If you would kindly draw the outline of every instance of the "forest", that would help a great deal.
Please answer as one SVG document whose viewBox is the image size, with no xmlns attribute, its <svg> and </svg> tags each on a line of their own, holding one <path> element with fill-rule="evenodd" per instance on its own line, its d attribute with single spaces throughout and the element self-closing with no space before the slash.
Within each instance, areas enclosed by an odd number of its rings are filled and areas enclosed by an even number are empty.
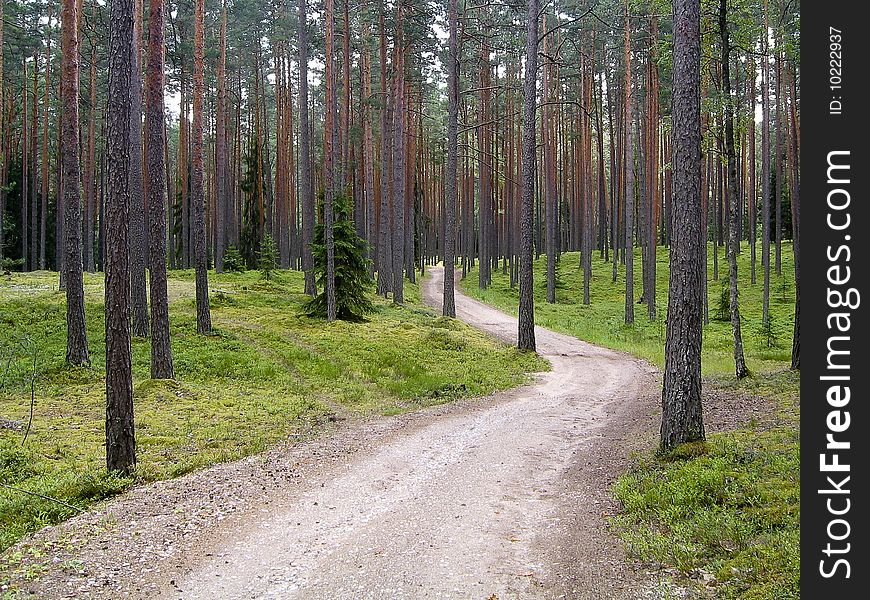
<svg viewBox="0 0 870 600">
<path fill-rule="evenodd" d="M 253 576 L 279 565 L 297 597 L 400 597 L 413 587 L 428 597 L 547 597 L 542 590 L 583 598 L 634 598 L 641 587 L 664 597 L 798 598 L 800 295 L 800 4 L 789 0 L 425 0 L 0 0 L 0 581 L 2 598 L 55 597 L 89 588 L 89 597 L 237 597 L 280 589 Z M 216 584 L 222 569 L 200 561 L 138 582 L 102 567 L 111 551 L 136 561 L 163 534 L 183 556 L 211 556 L 230 547 L 213 540 L 230 525 L 213 520 L 184 540 L 160 529 L 137 492 L 178 504 L 178 513 L 277 514 L 312 525 L 308 533 L 381 576 L 350 575 L 313 550 L 319 542 L 293 537 L 303 559 L 264 540 L 261 559 L 237 556 L 238 582 Z M 408 485 L 435 537 L 453 513 L 435 500 L 453 488 L 476 513 L 458 520 L 441 563 L 449 574 L 433 580 L 437 556 L 402 566 L 401 549 L 388 544 L 371 560 L 356 555 L 367 542 L 329 537 L 356 516 L 330 526 L 277 495 L 300 498 L 324 481 L 317 504 L 340 503 L 340 482 L 384 466 L 384 459 L 419 462 L 391 475 L 375 471 L 343 508 L 368 523 L 399 509 L 366 486 L 383 479 L 395 503 Z M 541 488 L 569 490 L 549 502 L 585 526 L 561 533 L 574 554 L 550 560 L 532 539 L 550 513 L 531 511 L 525 482 L 550 472 Z M 221 478 L 232 465 L 247 465 L 243 482 L 277 477 L 246 460 L 298 467 L 298 481 L 263 484 L 256 498 Z M 489 539 L 486 521 L 528 524 L 530 533 L 502 534 L 488 546 L 501 548 L 472 568 L 457 557 Z M 507 471 L 480 469 L 463 485 L 426 474 L 465 455 Z M 569 466 L 588 450 L 587 486 L 602 509 L 583 508 Z M 385 516 L 370 545 L 392 537 L 414 548 L 419 540 Z M 130 514 L 155 527 L 137 546 L 114 534 L 134 527 Z M 505 493 L 514 499 L 492 517 L 476 498 Z M 495 437 L 466 442 L 467 428 L 485 427 L 484 410 Z M 602 555 L 624 565 L 631 576 L 593 568 Z M 231 537 L 259 539 L 257 530 L 233 522 Z M 347 475 L 331 471 L 316 456 L 347 464 Z M 573 420 L 581 430 L 554 430 L 544 423 Z M 553 462 L 533 460 L 538 441 Z M 583 534 L 608 550 L 583 549 Z M 448 420 L 456 432 L 433 430 Z"/>
</svg>

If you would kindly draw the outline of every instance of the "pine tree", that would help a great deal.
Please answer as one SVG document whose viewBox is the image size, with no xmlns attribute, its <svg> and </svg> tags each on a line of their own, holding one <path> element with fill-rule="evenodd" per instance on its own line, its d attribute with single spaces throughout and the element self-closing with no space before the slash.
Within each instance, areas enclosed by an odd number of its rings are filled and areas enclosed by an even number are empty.
<svg viewBox="0 0 870 600">
<path fill-rule="evenodd" d="M 90 363 L 88 348 L 85 318 L 81 232 L 80 168 L 78 152 L 79 146 L 78 104 L 79 82 L 78 19 L 75 0 L 64 0 L 62 8 L 62 142 L 62 165 L 64 185 L 64 242 L 66 247 L 64 259 L 67 306 L 67 347 L 66 360 L 71 364 L 82 365 Z"/>
<path fill-rule="evenodd" d="M 128 255 L 130 196 L 130 185 L 131 71 L 133 59 L 133 0 L 113 0 L 110 7 L 110 24 L 112 31 L 110 46 L 108 125 L 107 137 L 108 169 L 108 193 L 106 203 L 106 320 L 106 448 L 107 470 L 130 474 L 136 466 L 136 448 L 133 408 L 131 337 L 129 322 L 130 300 L 130 275 Z"/>
<path fill-rule="evenodd" d="M 521 233 L 519 260 L 519 276 L 518 349 L 535 350 L 533 279 L 533 224 L 536 138 L 535 131 L 537 61 L 538 51 L 538 20 L 540 12 L 540 0 L 528 0 L 527 43 L 526 41 L 522 146 L 522 170 Z"/>
<path fill-rule="evenodd" d="M 368 295 L 374 283 L 369 273 L 368 248 L 364 240 L 357 234 L 354 222 L 350 216 L 350 201 L 346 196 L 337 195 L 334 200 L 335 220 L 333 228 L 334 232 L 334 263 L 336 318 L 347 321 L 360 321 L 367 314 L 373 311 L 374 307 Z M 327 254 L 325 240 L 325 224 L 322 220 L 316 227 L 313 247 L 314 269 L 317 279 L 318 286 L 325 289 L 327 273 Z M 305 303 L 304 312 L 312 317 L 329 318 L 326 294 L 321 294 Z"/>
<path fill-rule="evenodd" d="M 170 335 L 166 255 L 166 223 L 167 201 L 165 147 L 164 95 L 164 23 L 165 7 L 164 0 L 149 0 L 149 29 L 145 103 L 146 107 L 147 171 L 150 181 L 147 189 L 149 217 L 149 244 L 151 319 L 151 377 L 155 379 L 174 379 L 174 371 Z"/>
<path fill-rule="evenodd" d="M 702 246 L 700 209 L 701 139 L 700 108 L 700 0 L 674 0 L 673 147 L 673 237 L 670 252 L 670 270 L 660 446 L 666 452 L 682 443 L 703 440 L 705 436 L 701 400 L 701 355 L 703 299 L 702 294 Z"/>
<path fill-rule="evenodd" d="M 265 233 L 262 239 L 258 255 L 258 268 L 263 278 L 268 281 L 271 280 L 273 272 L 278 268 L 278 247 L 273 237 L 269 233 Z"/>
</svg>

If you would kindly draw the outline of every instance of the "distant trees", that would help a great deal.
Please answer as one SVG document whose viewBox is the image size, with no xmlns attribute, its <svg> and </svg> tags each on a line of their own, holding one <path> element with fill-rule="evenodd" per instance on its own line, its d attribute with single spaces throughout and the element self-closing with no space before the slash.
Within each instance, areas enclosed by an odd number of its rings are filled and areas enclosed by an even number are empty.
<svg viewBox="0 0 870 600">
<path fill-rule="evenodd" d="M 522 345 L 533 348 L 534 268 L 542 254 L 541 300 L 591 302 L 592 252 L 597 247 L 614 282 L 625 276 L 625 322 L 632 323 L 636 304 L 645 303 L 649 319 L 656 319 L 656 252 L 674 239 L 674 126 L 670 84 L 672 20 L 655 4 L 615 1 L 539 8 L 537 23 L 528 24 L 529 6 L 446 3 L 444 16 L 436 5 L 404 2 L 357 4 L 328 1 L 314 17 L 306 0 L 277 7 L 227 0 L 213 5 L 186 0 L 164 15 L 162 28 L 148 33 L 148 69 L 163 58 L 163 89 L 178 90 L 162 116 L 146 101 L 146 132 L 141 132 L 140 54 L 144 49 L 140 2 L 135 8 L 131 108 L 129 248 L 133 334 L 156 336 L 155 317 L 166 325 L 151 349 L 169 359 L 154 372 L 172 376 L 168 329 L 162 298 L 167 269 L 196 267 L 199 329 L 208 331 L 208 267 L 221 271 L 225 255 L 240 252 L 251 269 L 266 234 L 275 238 L 281 268 L 302 269 L 306 294 L 329 293 L 327 286 L 317 290 L 312 251 L 315 228 L 335 211 L 318 212 L 314 199 L 347 196 L 355 229 L 368 244 L 377 293 L 400 304 L 416 269 L 445 262 L 444 313 L 454 314 L 451 263 L 486 287 L 500 268 L 520 290 Z M 87 349 L 76 332 L 85 330 L 77 270 L 104 270 L 114 234 L 109 225 L 108 90 L 105 66 L 111 63 L 109 5 L 89 1 L 81 8 L 86 44 L 74 56 L 86 66 L 83 114 L 67 123 L 68 81 L 67 52 L 54 53 L 57 21 L 46 4 L 4 0 L 4 51 L 0 112 L 0 211 L 6 216 L 0 253 L 11 268 L 61 268 L 63 287 L 70 281 L 71 346 Z M 711 237 L 714 280 L 718 277 L 719 245 L 725 247 L 730 273 L 742 240 L 749 241 L 749 276 L 754 282 L 758 237 L 765 278 L 762 326 L 770 327 L 770 242 L 781 249 L 798 222 L 800 101 L 798 13 L 796 5 L 770 0 L 758 8 L 732 2 L 724 29 L 716 27 L 717 11 L 702 15 L 702 167 L 700 229 Z M 560 291 L 558 274 L 570 268 L 583 270 L 583 289 Z M 81 130 L 81 156 L 65 151 L 65 134 Z M 429 24 L 446 16 L 449 39 L 440 42 Z M 323 60 L 328 76 L 309 79 L 311 59 Z M 733 319 L 736 373 L 739 369 L 738 317 Z M 533 56 L 529 54 L 528 26 L 538 27 Z M 151 313 L 144 296 L 146 271 L 151 277 Z M 799 365 L 798 328 L 794 329 L 794 365 Z M 580 261 L 563 262 L 564 253 L 578 251 Z M 735 285 L 728 300 L 739 312 Z M 315 23 L 325 35 L 312 35 L 308 28 Z M 709 245 L 701 245 L 703 270 Z M 70 362 L 87 362 L 73 351 Z M 759 103 L 763 119 L 753 119 Z"/>
</svg>

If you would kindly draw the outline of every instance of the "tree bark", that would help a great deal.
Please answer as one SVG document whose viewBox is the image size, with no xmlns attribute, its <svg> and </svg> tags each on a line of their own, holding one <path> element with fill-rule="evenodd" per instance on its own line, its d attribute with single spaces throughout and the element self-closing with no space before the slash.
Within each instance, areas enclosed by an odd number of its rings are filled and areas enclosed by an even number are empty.
<svg viewBox="0 0 870 600">
<path fill-rule="evenodd" d="M 761 83 L 762 117 L 761 125 L 762 129 L 762 209 L 762 255 L 761 259 L 763 272 L 763 300 L 762 315 L 765 326 L 769 323 L 770 275 L 770 174 L 769 103 L 769 81 L 768 38 L 768 7 L 767 0 L 764 0 L 764 22 L 762 48 L 762 79 Z"/>
<path fill-rule="evenodd" d="M 49 110 L 49 96 L 51 64 L 51 37 L 46 35 L 45 65 L 43 99 L 43 122 L 41 172 L 42 177 L 40 218 L 39 223 L 39 270 L 46 270 L 46 245 L 47 219 L 49 199 L 49 166 L 48 153 L 49 139 L 48 132 Z M 0 111 L 2 111 L 2 103 L 0 103 Z"/>
<path fill-rule="evenodd" d="M 164 0 L 149 0 L 149 40 L 146 80 L 146 126 L 149 184 L 147 189 L 149 216 L 149 237 L 151 321 L 151 378 L 156 379 L 174 379 L 174 371 L 170 337 L 170 326 L 168 304 L 166 250 L 166 212 L 167 200 L 165 151 L 164 102 L 164 31 L 165 7 Z"/>
<path fill-rule="evenodd" d="M 731 96 L 730 67 L 730 40 L 727 19 L 727 0 L 720 0 L 719 13 L 719 24 L 721 40 L 722 60 L 721 64 L 723 91 L 725 102 L 725 143 L 728 175 L 727 179 L 728 195 L 730 202 L 730 221 L 728 231 L 728 250 L 730 297 L 730 311 L 734 348 L 735 372 L 737 378 L 741 379 L 749 375 L 744 356 L 738 295 L 738 275 L 737 256 L 739 252 L 739 205 L 737 187 L 737 171 L 734 126 L 734 109 Z"/>
<path fill-rule="evenodd" d="M 522 193 L 519 280 L 518 349 L 536 350 L 534 324 L 533 269 L 533 223 L 536 147 L 536 87 L 538 44 L 538 18 L 540 11 L 540 0 L 528 0 L 528 14 L 525 65 L 522 153 Z"/>
<path fill-rule="evenodd" d="M 403 12 L 401 0 L 397 4 L 397 34 L 394 43 L 394 105 L 393 116 L 394 122 L 393 133 L 394 137 L 393 152 L 393 203 L 392 274 L 393 278 L 392 289 L 394 302 L 401 305 L 404 301 L 404 279 L 405 215 L 405 150 L 404 137 L 405 115 L 404 80 L 404 40 L 401 34 Z"/>
<path fill-rule="evenodd" d="M 310 150 L 310 131 L 308 97 L 308 45 L 307 0 L 299 0 L 298 6 L 299 86 L 299 93 L 300 143 L 299 157 L 300 163 L 300 192 L 302 207 L 302 265 L 304 273 L 304 292 L 313 297 L 316 293 L 312 247 L 315 223 L 315 207 L 312 182 Z"/>
<path fill-rule="evenodd" d="M 130 191 L 131 195 L 130 218 L 130 238 L 129 243 L 131 279 L 132 325 L 133 336 L 147 337 L 149 331 L 146 276 L 146 229 L 142 151 L 142 72 L 141 65 L 142 43 L 142 0 L 134 0 L 134 21 L 131 89 L 131 104 Z"/>
<path fill-rule="evenodd" d="M 62 11 L 62 66 L 61 70 L 62 124 L 62 159 L 64 207 L 64 236 L 65 250 L 64 261 L 67 305 L 67 344 L 66 361 L 71 364 L 80 365 L 90 364 L 87 340 L 85 314 L 82 261 L 81 234 L 80 165 L 78 156 L 79 142 L 78 105 L 79 79 L 78 19 L 75 0 L 63 0 Z"/>
<path fill-rule="evenodd" d="M 129 323 L 130 272 L 128 259 L 130 195 L 130 145 L 132 76 L 134 44 L 134 0 L 114 0 L 110 5 L 110 24 L 111 30 L 107 121 L 108 191 L 106 206 L 106 332 L 106 455 L 108 471 L 130 474 L 136 466 L 136 455 L 131 358 L 131 333 Z M 65 185 L 71 183 L 70 178 L 65 178 Z"/>
<path fill-rule="evenodd" d="M 447 158 L 445 178 L 445 212 L 443 262 L 444 266 L 443 303 L 443 316 L 456 317 L 454 284 L 455 239 L 457 192 L 457 178 L 459 78 L 460 65 L 459 58 L 457 0 L 449 0 L 448 7 L 449 40 L 448 45 L 448 101 Z"/>
<path fill-rule="evenodd" d="M 335 129 L 336 113 L 336 103 L 334 61 L 334 0 L 326 0 L 325 7 L 326 30 L 325 35 L 325 92 L 324 155 L 324 242 L 326 253 L 326 266 L 325 289 L 327 300 L 327 321 L 332 323 L 336 318 L 335 271 L 334 223 L 333 204 L 335 192 L 335 175 L 336 133 Z"/>
<path fill-rule="evenodd" d="M 96 43 L 92 40 L 91 44 L 90 65 L 90 100 L 88 124 L 88 141 L 87 145 L 84 180 L 85 189 L 84 234 L 84 268 L 89 272 L 95 272 L 94 241 L 94 229 L 96 198 L 96 134 L 95 130 L 97 106 L 97 64 Z"/>
<path fill-rule="evenodd" d="M 227 215 L 231 205 L 227 197 L 228 193 L 227 150 L 226 87 L 226 55 L 227 33 L 227 13 L 226 0 L 222 0 L 219 48 L 219 59 L 217 69 L 217 87 L 215 137 L 215 177 L 216 209 L 214 217 L 215 227 L 215 254 L 214 261 L 216 273 L 223 273 L 223 261 L 226 248 L 227 234 Z"/>
<path fill-rule="evenodd" d="M 192 172 L 193 233 L 195 255 L 197 331 L 202 334 L 208 333 L 212 330 L 208 291 L 207 256 L 205 222 L 204 175 L 203 156 L 203 111 L 204 89 L 204 0 L 196 0 L 195 11 L 194 76 L 193 117 Z"/>
<path fill-rule="evenodd" d="M 680 444 L 705 439 L 701 399 L 702 281 L 700 218 L 701 129 L 700 124 L 700 0 L 673 0 L 674 29 L 673 72 L 673 217 L 664 377 L 662 403 L 661 450 L 668 451 Z"/>
<path fill-rule="evenodd" d="M 624 320 L 626 324 L 634 324 L 634 270 L 633 266 L 634 250 L 635 158 L 634 142 L 632 84 L 629 8 L 627 0 L 625 1 L 624 51 L 625 77 L 624 86 L 624 123 L 626 144 L 625 149 L 625 183 L 624 187 L 625 227 L 625 236 L 624 251 L 626 271 Z"/>
</svg>

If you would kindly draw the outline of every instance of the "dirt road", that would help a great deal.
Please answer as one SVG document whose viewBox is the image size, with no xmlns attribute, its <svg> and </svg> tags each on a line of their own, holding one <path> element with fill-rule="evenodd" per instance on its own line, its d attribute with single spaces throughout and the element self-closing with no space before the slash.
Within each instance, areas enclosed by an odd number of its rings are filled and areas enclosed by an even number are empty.
<svg viewBox="0 0 870 600">
<path fill-rule="evenodd" d="M 636 431 L 646 431 L 654 400 L 654 370 L 643 362 L 538 327 L 537 348 L 553 367 L 526 386 L 492 396 L 337 432 L 318 441 L 143 488 L 107 511 L 122 523 L 115 534 L 88 555 L 79 581 L 57 579 L 54 590 L 96 597 L 139 597 L 175 599 L 337 599 L 470 598 L 478 599 L 539 598 L 653 598 L 650 583 L 625 561 L 618 541 L 605 531 L 605 514 L 611 510 L 608 488 L 625 464 L 625 456 Z M 516 335 L 516 319 L 457 292 L 457 317 L 512 344 Z M 422 284 L 425 302 L 440 307 L 443 272 L 436 268 Z M 230 494 L 233 518 L 213 517 L 222 510 L 206 510 L 212 494 Z M 249 490 L 264 480 L 281 482 L 253 496 Z M 189 515 L 211 515 L 192 527 Z M 91 571 L 112 562 L 117 566 L 95 574 Z"/>
<path fill-rule="evenodd" d="M 537 329 L 538 351 L 552 363 L 552 371 L 539 377 L 534 384 L 502 394 L 485 409 L 443 417 L 379 447 L 358 454 L 321 481 L 312 483 L 293 503 L 272 512 L 177 583 L 180 591 L 169 596 L 183 599 L 244 598 L 483 598 L 536 597 L 556 592 L 549 545 L 557 536 L 565 511 L 584 509 L 566 506 L 558 493 L 570 467 L 581 459 L 581 450 L 594 439 L 607 417 L 606 407 L 613 402 L 630 402 L 649 388 L 649 369 L 626 357 L 541 328 Z M 508 342 L 515 342 L 516 319 L 462 295 L 457 295 L 457 317 Z M 574 540 L 586 550 L 578 557 L 589 560 L 586 586 L 590 596 L 600 598 L 629 591 L 600 588 L 617 586 L 600 568 L 600 558 L 613 559 L 614 550 L 597 548 L 608 536 Z M 439 307 L 443 272 L 436 269 L 423 284 L 425 302 Z"/>
</svg>

